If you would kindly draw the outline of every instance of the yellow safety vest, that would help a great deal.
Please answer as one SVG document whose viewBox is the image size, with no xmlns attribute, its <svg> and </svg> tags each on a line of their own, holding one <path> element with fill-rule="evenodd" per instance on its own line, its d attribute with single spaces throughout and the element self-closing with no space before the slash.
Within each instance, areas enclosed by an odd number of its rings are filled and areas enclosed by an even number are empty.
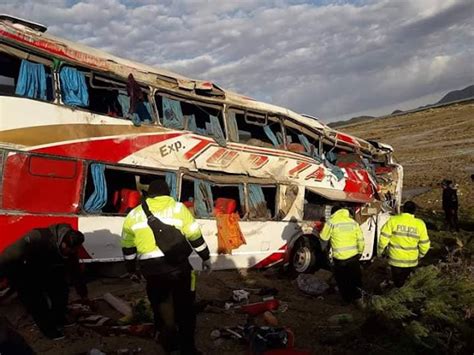
<svg viewBox="0 0 474 355">
<path fill-rule="evenodd" d="M 141 206 L 141 205 L 130 211 L 125 220 L 123 225 L 121 243 L 122 248 L 135 248 L 139 259 L 147 259 L 164 256 L 163 252 L 157 247 L 153 233 L 147 222 L 147 218 Z M 152 198 L 147 198 L 147 203 L 151 212 L 164 223 L 172 225 L 181 231 L 186 238 L 191 242 L 196 240 L 201 237 L 201 232 L 199 224 L 197 223 L 189 210 L 181 203 L 175 201 L 171 196 L 160 196 Z M 132 254 L 124 256 L 127 259 L 134 259 L 137 255 Z"/>
<path fill-rule="evenodd" d="M 414 217 L 414 215 L 407 213 L 402 213 L 391 217 L 382 228 L 378 246 L 378 255 L 381 256 L 384 250 L 388 247 L 389 264 L 398 267 L 414 267 L 418 265 L 418 260 L 424 256 L 428 251 L 430 247 L 430 242 L 425 223 L 420 219 Z"/>
<path fill-rule="evenodd" d="M 365 245 L 362 231 L 358 223 L 351 218 L 348 209 L 340 209 L 333 214 L 324 226 L 319 238 L 325 241 L 329 240 L 334 258 L 340 260 L 345 260 L 363 252 Z"/>
</svg>

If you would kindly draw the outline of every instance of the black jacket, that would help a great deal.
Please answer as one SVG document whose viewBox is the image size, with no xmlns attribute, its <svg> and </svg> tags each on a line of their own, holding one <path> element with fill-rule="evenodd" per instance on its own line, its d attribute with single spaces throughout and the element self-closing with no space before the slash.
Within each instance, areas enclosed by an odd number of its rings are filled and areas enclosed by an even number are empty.
<svg viewBox="0 0 474 355">
<path fill-rule="evenodd" d="M 56 224 L 46 228 L 37 228 L 30 231 L 17 241 L 5 249 L 0 255 L 0 277 L 12 278 L 21 267 L 27 272 L 38 277 L 47 277 L 51 270 L 56 267 L 65 267 L 66 272 L 70 277 L 75 286 L 77 293 L 82 297 L 87 297 L 87 288 L 81 271 L 78 254 L 66 257 L 61 254 L 60 246 L 67 233 L 71 230 L 71 226 L 67 224 Z"/>
<path fill-rule="evenodd" d="M 443 189 L 442 201 L 442 205 L 444 210 L 454 209 L 458 209 L 458 200 L 457 193 L 456 189 L 454 189 L 450 187 L 447 187 Z"/>
</svg>

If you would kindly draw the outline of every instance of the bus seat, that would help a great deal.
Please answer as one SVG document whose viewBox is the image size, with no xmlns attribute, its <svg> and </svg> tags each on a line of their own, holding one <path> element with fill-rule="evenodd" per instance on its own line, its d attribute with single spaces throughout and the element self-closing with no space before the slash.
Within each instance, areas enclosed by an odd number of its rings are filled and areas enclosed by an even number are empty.
<svg viewBox="0 0 474 355">
<path fill-rule="evenodd" d="M 118 208 L 118 212 L 121 213 L 126 213 L 140 204 L 141 196 L 139 192 L 139 191 L 128 189 L 121 189 L 120 191 L 116 191 L 114 195 L 114 205 Z M 115 194 L 117 194 L 120 193 L 120 197 L 119 206 L 117 206 Z"/>
<path fill-rule="evenodd" d="M 187 207 L 188 209 L 189 207 L 189 209 L 194 207 L 194 202 L 192 201 L 186 201 L 182 203 Z"/>
<path fill-rule="evenodd" d="M 215 201 L 214 205 L 215 209 L 215 213 L 217 214 L 219 213 L 230 214 L 235 212 L 237 208 L 237 203 L 235 199 L 221 198 L 217 198 Z"/>
</svg>

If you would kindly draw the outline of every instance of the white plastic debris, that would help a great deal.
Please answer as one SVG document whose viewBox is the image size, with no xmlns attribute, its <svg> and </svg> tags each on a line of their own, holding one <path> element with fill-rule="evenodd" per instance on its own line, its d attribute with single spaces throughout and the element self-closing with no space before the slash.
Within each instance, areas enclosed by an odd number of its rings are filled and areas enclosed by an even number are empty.
<svg viewBox="0 0 474 355">
<path fill-rule="evenodd" d="M 236 302 L 248 301 L 249 292 L 241 289 L 239 290 L 234 290 L 233 293 L 233 300 Z"/>
</svg>

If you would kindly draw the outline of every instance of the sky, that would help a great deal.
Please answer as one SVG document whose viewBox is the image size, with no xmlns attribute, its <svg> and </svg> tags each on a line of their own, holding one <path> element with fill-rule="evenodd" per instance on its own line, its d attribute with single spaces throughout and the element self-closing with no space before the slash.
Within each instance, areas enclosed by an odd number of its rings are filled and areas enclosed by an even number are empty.
<svg viewBox="0 0 474 355">
<path fill-rule="evenodd" d="M 332 0 L 207 0 L 160 1 L 142 0 L 1 0 L 0 13 L 6 13 L 44 24 L 52 34 L 105 50 L 119 56 L 166 69 L 197 79 L 211 80 L 221 87 L 264 101 L 318 117 L 327 123 L 360 115 L 385 115 L 396 109 L 408 109 L 438 101 L 448 91 L 474 84 L 474 0 L 354 0 L 350 1 Z"/>
</svg>

